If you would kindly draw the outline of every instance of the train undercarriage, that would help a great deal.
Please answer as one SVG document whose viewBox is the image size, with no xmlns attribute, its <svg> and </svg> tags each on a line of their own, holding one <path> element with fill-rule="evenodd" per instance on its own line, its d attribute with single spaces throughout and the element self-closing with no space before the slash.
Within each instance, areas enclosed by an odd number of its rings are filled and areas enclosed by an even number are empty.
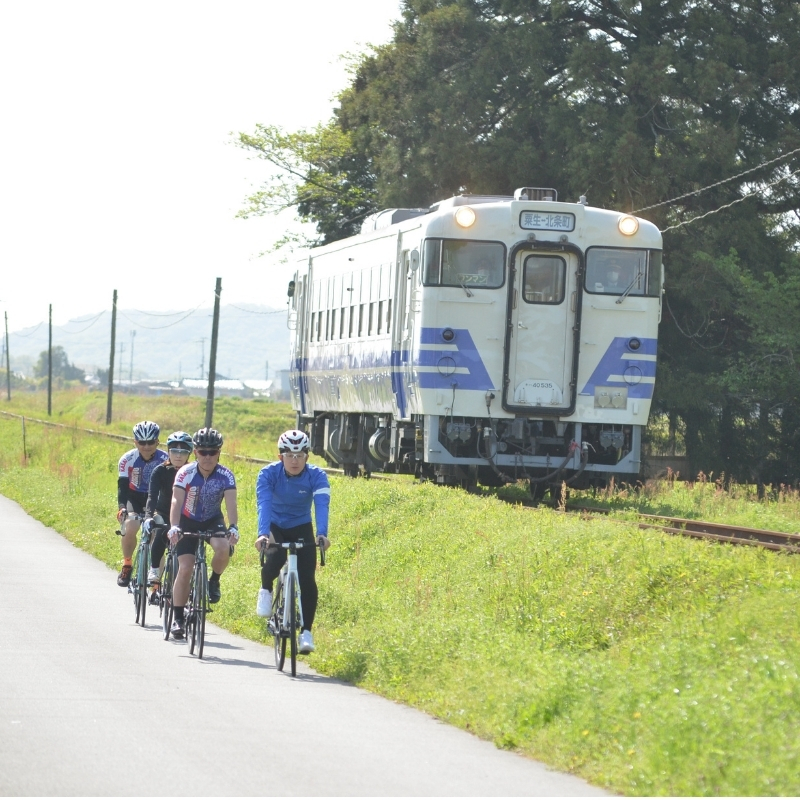
<svg viewBox="0 0 800 800">
<path fill-rule="evenodd" d="M 313 453 L 324 458 L 330 466 L 340 468 L 349 476 L 367 475 L 378 472 L 406 473 L 438 484 L 473 488 L 478 485 L 497 486 L 527 479 L 534 498 L 565 484 L 576 489 L 605 485 L 612 475 L 618 481 L 636 481 L 640 472 L 641 426 L 567 422 L 519 417 L 507 419 L 421 415 L 408 421 L 395 420 L 391 415 L 321 412 L 310 416 L 298 416 L 298 425 L 308 433 Z"/>
</svg>

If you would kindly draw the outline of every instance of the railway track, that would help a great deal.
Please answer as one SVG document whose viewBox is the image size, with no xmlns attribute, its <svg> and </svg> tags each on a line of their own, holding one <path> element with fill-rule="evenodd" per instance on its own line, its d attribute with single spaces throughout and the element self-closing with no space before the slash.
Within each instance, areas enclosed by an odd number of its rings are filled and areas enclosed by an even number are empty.
<svg viewBox="0 0 800 800">
<path fill-rule="evenodd" d="M 706 521 L 638 513 L 640 529 L 655 529 L 665 533 L 740 545 L 755 546 L 777 551 L 800 553 L 800 535 L 784 532 L 750 528 Z M 574 506 L 567 511 L 590 513 L 609 513 L 608 509 Z"/>
<path fill-rule="evenodd" d="M 767 549 L 792 553 L 800 553 L 800 535 L 776 531 L 749 528 L 705 521 L 645 514 L 638 514 L 640 529 L 655 529 L 665 533 L 734 544 L 762 547 Z M 128 437 L 97 430 L 78 428 L 77 427 L 0 411 L 1 415 L 53 427 L 80 431 L 88 434 L 126 441 L 132 440 Z M 608 514 L 610 510 L 605 508 L 568 505 L 566 511 L 575 513 Z M 233 458 L 257 464 L 268 464 L 272 461 L 235 454 Z M 344 470 L 326 467 L 326 472 L 333 475 L 344 475 Z M 371 478 L 391 478 L 395 476 L 372 473 Z"/>
</svg>

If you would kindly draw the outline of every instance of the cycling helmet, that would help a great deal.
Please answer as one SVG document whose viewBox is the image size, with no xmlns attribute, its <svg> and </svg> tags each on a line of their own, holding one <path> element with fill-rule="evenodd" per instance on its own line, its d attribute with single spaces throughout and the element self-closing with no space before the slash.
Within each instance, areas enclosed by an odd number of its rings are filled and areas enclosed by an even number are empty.
<svg viewBox="0 0 800 800">
<path fill-rule="evenodd" d="M 160 432 L 160 428 L 158 424 L 154 422 L 145 420 L 136 424 L 133 428 L 133 435 L 135 440 L 139 442 L 152 441 L 157 441 Z"/>
<path fill-rule="evenodd" d="M 309 448 L 309 440 L 307 435 L 303 431 L 297 430 L 290 430 L 283 433 L 278 440 L 278 447 L 280 453 L 290 452 L 294 453 L 307 452 Z"/>
<path fill-rule="evenodd" d="M 223 437 L 220 432 L 212 428 L 202 428 L 195 433 L 193 439 L 193 443 L 196 448 L 221 448 L 223 441 Z"/>
<path fill-rule="evenodd" d="M 184 449 L 191 452 L 193 446 L 193 440 L 191 435 L 183 431 L 176 431 L 169 435 L 167 442 L 167 448 Z"/>
</svg>

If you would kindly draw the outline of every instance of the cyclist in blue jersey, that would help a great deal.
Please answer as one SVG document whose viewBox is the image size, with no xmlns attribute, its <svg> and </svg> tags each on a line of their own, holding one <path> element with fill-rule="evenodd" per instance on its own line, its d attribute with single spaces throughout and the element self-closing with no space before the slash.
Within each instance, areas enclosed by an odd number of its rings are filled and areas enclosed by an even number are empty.
<svg viewBox="0 0 800 800">
<path fill-rule="evenodd" d="M 330 486 L 325 470 L 307 463 L 310 443 L 305 432 L 291 429 L 280 436 L 278 443 L 280 460 L 265 467 L 259 472 L 256 488 L 258 531 L 255 547 L 260 551 L 266 546 L 266 559 L 262 571 L 262 588 L 258 591 L 257 614 L 266 618 L 271 612 L 273 584 L 287 558 L 287 551 L 278 544 L 285 542 L 303 540 L 305 546 L 298 553 L 298 568 L 303 620 L 303 627 L 299 639 L 299 652 L 310 653 L 314 650 L 312 630 L 317 605 L 318 593 L 315 577 L 316 561 L 315 539 L 311 516 L 311 507 L 313 502 L 317 529 L 316 544 L 324 550 L 329 547 L 328 530 L 328 517 L 330 498 Z"/>
<path fill-rule="evenodd" d="M 118 507 L 117 520 L 123 524 L 121 545 L 123 557 L 123 565 L 117 579 L 118 586 L 126 587 L 130 584 L 132 569 L 132 557 L 137 545 L 137 534 L 141 523 L 139 518 L 125 518 L 129 514 L 143 515 L 147 499 L 150 477 L 154 469 L 168 458 L 167 453 L 158 449 L 160 428 L 157 423 L 145 420 L 136 424 L 133 428 L 135 448 L 127 452 L 121 457 L 118 467 Z"/>
<path fill-rule="evenodd" d="M 212 573 L 208 583 L 209 602 L 216 603 L 221 599 L 220 578 L 230 559 L 230 547 L 238 542 L 238 516 L 235 478 L 231 470 L 219 464 L 220 451 L 224 437 L 215 429 L 203 428 L 193 435 L 193 442 L 196 461 L 185 465 L 176 474 L 172 492 L 169 538 L 171 543 L 176 544 L 179 566 L 173 589 L 173 605 L 175 618 L 171 632 L 176 639 L 183 638 L 185 632 L 184 611 L 189 596 L 190 582 L 199 540 L 190 533 L 213 530 L 226 531 L 226 526 L 221 507 L 224 500 L 228 518 L 227 538 L 214 538 L 209 541 L 215 553 L 211 562 Z"/>
<path fill-rule="evenodd" d="M 193 450 L 193 440 L 191 435 L 183 431 L 175 431 L 167 439 L 168 460 L 158 465 L 151 474 L 144 521 L 142 525 L 143 532 L 150 533 L 155 526 L 156 532 L 151 541 L 151 567 L 148 577 L 148 583 L 154 587 L 151 602 L 155 602 L 160 582 L 160 564 L 167 547 L 167 540 L 165 522 L 169 520 L 173 486 L 178 470 L 188 462 Z"/>
</svg>

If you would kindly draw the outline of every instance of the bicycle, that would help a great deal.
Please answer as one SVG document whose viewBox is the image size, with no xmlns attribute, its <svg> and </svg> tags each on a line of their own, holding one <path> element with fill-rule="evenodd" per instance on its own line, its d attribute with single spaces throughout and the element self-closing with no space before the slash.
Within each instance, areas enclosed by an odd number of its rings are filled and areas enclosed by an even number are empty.
<svg viewBox="0 0 800 800">
<path fill-rule="evenodd" d="M 209 611 L 207 563 L 205 552 L 206 544 L 213 538 L 223 538 L 229 535 L 227 531 L 219 529 L 194 533 L 186 533 L 182 535 L 197 537 L 198 543 L 190 588 L 189 598 L 185 610 L 186 637 L 189 644 L 189 653 L 193 655 L 197 646 L 198 652 L 198 658 L 202 659 L 203 655 L 206 617 Z"/>
<path fill-rule="evenodd" d="M 135 610 L 135 623 L 145 626 L 146 609 L 148 600 L 147 595 L 148 583 L 147 579 L 150 566 L 150 534 L 142 530 L 139 544 L 134 554 L 131 581 L 128 587 L 128 593 L 133 595 Z M 128 519 L 139 521 L 143 519 L 142 514 L 126 512 L 120 521 L 123 530 Z M 122 530 L 116 530 L 117 535 L 123 536 Z"/>
<path fill-rule="evenodd" d="M 299 575 L 297 569 L 297 551 L 306 545 L 303 541 L 279 543 L 281 547 L 288 550 L 286 562 L 280 572 L 273 600 L 272 613 L 267 622 L 268 632 L 273 636 L 275 663 L 278 670 L 283 671 L 288 640 L 290 648 L 290 657 L 291 675 L 296 677 L 297 647 L 298 630 L 303 630 L 303 621 Z M 261 548 L 261 564 L 263 568 L 266 557 L 266 547 Z M 322 567 L 325 563 L 325 551 L 320 547 L 320 561 Z"/>
<path fill-rule="evenodd" d="M 157 593 L 157 598 L 163 629 L 163 637 L 165 641 L 169 639 L 174 615 L 172 596 L 173 585 L 178 568 L 178 562 L 174 547 L 170 545 L 166 554 L 164 570 L 161 577 L 161 583 Z"/>
</svg>

